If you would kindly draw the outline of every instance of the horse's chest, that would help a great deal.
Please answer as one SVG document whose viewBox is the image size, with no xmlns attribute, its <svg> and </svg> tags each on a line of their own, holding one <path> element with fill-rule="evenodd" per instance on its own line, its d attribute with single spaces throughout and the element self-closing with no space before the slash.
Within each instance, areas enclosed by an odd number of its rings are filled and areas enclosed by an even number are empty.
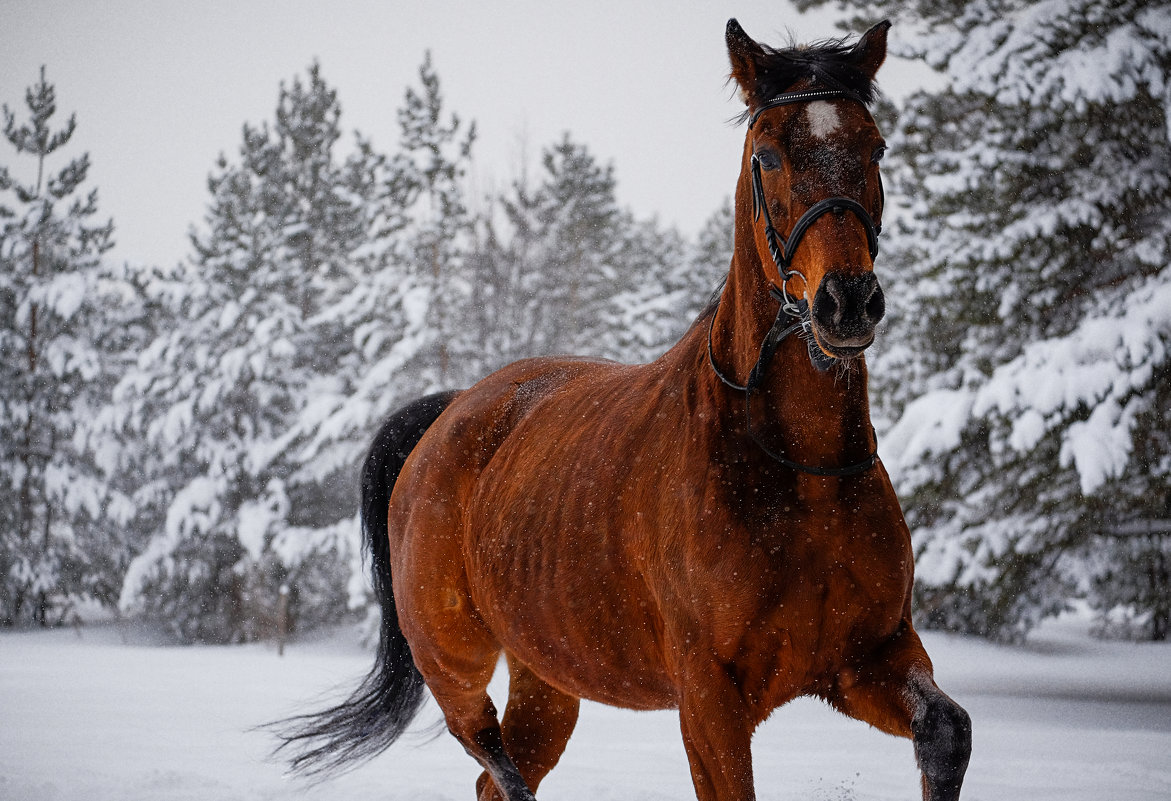
<svg viewBox="0 0 1171 801">
<path fill-rule="evenodd" d="M 886 505 L 847 510 L 829 508 L 796 516 L 762 540 L 768 554 L 769 574 L 768 602 L 758 610 L 759 619 L 746 629 L 746 640 L 740 646 L 745 653 L 753 653 L 768 666 L 757 680 L 762 684 L 775 683 L 774 692 L 783 695 L 791 691 L 805 692 L 853 658 L 859 657 L 895 630 L 906 611 L 914 571 L 909 536 L 900 514 L 895 517 Z"/>
<path fill-rule="evenodd" d="M 803 510 L 779 522 L 768 539 L 770 556 L 782 593 L 813 603 L 832 604 L 841 607 L 864 614 L 879 606 L 901 607 L 909 590 L 913 567 L 910 539 L 900 511 L 893 499 L 889 502 L 840 502 Z"/>
</svg>

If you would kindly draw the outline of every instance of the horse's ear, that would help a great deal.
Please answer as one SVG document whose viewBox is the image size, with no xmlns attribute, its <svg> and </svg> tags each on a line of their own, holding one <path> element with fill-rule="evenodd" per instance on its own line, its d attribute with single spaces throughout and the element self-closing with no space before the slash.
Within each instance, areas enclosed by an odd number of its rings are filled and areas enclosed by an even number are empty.
<svg viewBox="0 0 1171 801">
<path fill-rule="evenodd" d="M 885 60 L 887 52 L 887 34 L 892 24 L 889 20 L 885 20 L 871 27 L 858 41 L 850 53 L 851 57 L 865 75 L 874 80 L 877 72 Z"/>
<path fill-rule="evenodd" d="M 731 76 L 740 87 L 740 95 L 746 105 L 750 105 L 755 98 L 757 72 L 759 59 L 764 56 L 764 51 L 758 43 L 747 35 L 736 19 L 732 18 L 728 22 L 726 28 L 726 40 L 731 66 Z"/>
</svg>

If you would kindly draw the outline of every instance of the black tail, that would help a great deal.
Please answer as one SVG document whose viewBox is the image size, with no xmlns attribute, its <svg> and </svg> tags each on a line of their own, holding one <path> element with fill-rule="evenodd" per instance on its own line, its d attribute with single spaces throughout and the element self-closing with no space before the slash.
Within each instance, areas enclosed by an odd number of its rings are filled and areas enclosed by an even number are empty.
<svg viewBox="0 0 1171 801">
<path fill-rule="evenodd" d="M 387 521 L 387 512 L 392 489 L 405 461 L 422 436 L 459 393 L 447 392 L 427 396 L 411 403 L 392 414 L 375 437 L 363 467 L 361 479 L 361 514 L 364 544 L 371 557 L 373 588 L 381 609 L 380 636 L 375 667 L 346 701 L 320 713 L 292 718 L 276 725 L 281 741 L 278 750 L 290 749 L 292 770 L 305 775 L 320 776 L 353 766 L 384 751 L 407 729 L 425 699 L 425 682 L 415 666 L 408 643 L 400 630 L 392 589 Z"/>
</svg>

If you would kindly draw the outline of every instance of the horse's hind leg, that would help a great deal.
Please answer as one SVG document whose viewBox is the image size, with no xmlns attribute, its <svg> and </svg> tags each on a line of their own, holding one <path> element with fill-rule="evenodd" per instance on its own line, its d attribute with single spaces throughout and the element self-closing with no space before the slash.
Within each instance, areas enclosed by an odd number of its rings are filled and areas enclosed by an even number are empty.
<svg viewBox="0 0 1171 801">
<path fill-rule="evenodd" d="M 504 748 L 514 761 L 528 787 L 535 791 L 541 781 L 560 759 L 576 723 L 580 705 L 579 699 L 565 694 L 543 681 L 513 657 L 509 656 L 508 664 L 510 673 L 509 694 L 502 726 Z M 500 795 L 486 771 L 480 777 L 477 786 L 480 801 L 499 801 Z"/>
<path fill-rule="evenodd" d="M 485 689 L 493 671 L 490 666 L 485 670 L 480 670 L 451 682 L 427 677 L 428 684 L 445 716 L 448 728 L 469 754 L 479 762 L 505 801 L 536 801 L 522 774 L 507 752 L 496 710 Z M 482 798 L 487 781 L 482 778 L 477 787 Z"/>
<path fill-rule="evenodd" d="M 891 640 L 863 663 L 841 673 L 834 691 L 826 698 L 841 711 L 889 733 L 913 739 L 917 763 L 922 773 L 922 788 L 924 801 L 954 801 L 958 798 L 971 751 L 971 721 L 965 710 L 943 692 L 934 682 L 931 663 L 917 635 L 908 623 Z"/>
<path fill-rule="evenodd" d="M 501 649 L 499 644 L 474 611 L 464 578 L 444 573 L 428 575 L 420 571 L 415 582 L 402 581 L 400 621 L 411 645 L 413 659 L 444 715 L 448 729 L 490 776 L 506 801 L 534 801 L 534 797 L 517 767 L 506 751 L 497 712 L 487 692 L 487 687 L 495 670 Z M 455 559 L 443 564 L 459 564 Z"/>
</svg>

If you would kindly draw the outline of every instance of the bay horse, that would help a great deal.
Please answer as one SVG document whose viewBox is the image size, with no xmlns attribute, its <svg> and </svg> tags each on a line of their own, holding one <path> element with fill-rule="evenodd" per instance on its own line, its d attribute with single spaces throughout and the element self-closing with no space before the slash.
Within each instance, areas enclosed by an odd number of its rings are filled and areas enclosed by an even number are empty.
<svg viewBox="0 0 1171 801">
<path fill-rule="evenodd" d="M 957 799 L 970 754 L 971 720 L 934 682 L 932 664 L 911 622 L 913 557 L 909 533 L 890 480 L 876 454 L 862 351 L 871 343 L 885 303 L 873 269 L 883 202 L 878 164 L 885 145 L 870 113 L 875 75 L 886 56 L 887 21 L 870 29 L 856 42 L 778 49 L 758 44 L 732 19 L 725 32 L 733 79 L 741 91 L 748 127 L 735 197 L 734 255 L 721 294 L 677 344 L 654 363 L 636 366 L 574 358 L 536 358 L 513 363 L 466 390 L 424 397 L 393 414 L 376 437 L 362 472 L 362 515 L 383 620 L 377 663 L 361 687 L 338 707 L 290 721 L 282 736 L 300 772 L 324 773 L 380 753 L 407 728 L 429 688 L 450 731 L 484 769 L 477 786 L 479 800 L 532 801 L 540 781 L 557 763 L 575 726 L 581 698 L 633 709 L 676 709 L 698 800 L 739 801 L 755 798 L 750 746 L 753 731 L 773 710 L 798 696 L 812 695 L 882 731 L 913 739 L 925 800 Z M 485 689 L 503 653 L 511 677 L 502 722 Z"/>
</svg>

